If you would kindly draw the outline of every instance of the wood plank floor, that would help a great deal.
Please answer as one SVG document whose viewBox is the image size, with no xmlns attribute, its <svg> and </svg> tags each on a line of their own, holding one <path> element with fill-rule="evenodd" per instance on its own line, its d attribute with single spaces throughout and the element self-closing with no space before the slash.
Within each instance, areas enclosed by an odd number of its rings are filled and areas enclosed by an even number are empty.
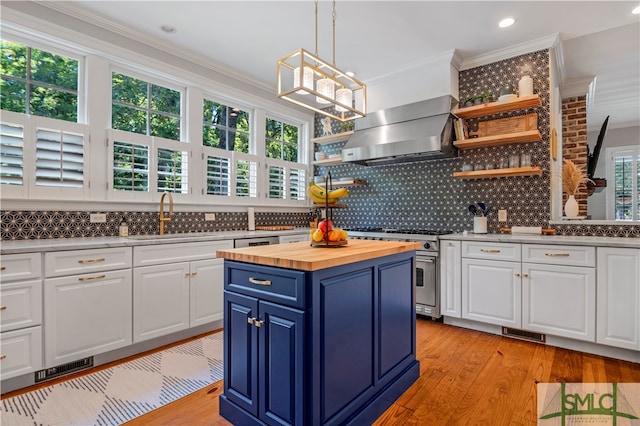
<svg viewBox="0 0 640 426">
<path fill-rule="evenodd" d="M 374 424 L 379 426 L 502 425 L 536 425 L 536 382 L 629 382 L 640 383 L 640 364 L 607 358 L 450 326 L 424 319 L 417 319 L 417 353 L 421 366 L 420 378 Z M 218 398 L 224 389 L 221 381 L 129 422 L 127 426 L 170 425 L 230 425 L 219 414 Z"/>
</svg>

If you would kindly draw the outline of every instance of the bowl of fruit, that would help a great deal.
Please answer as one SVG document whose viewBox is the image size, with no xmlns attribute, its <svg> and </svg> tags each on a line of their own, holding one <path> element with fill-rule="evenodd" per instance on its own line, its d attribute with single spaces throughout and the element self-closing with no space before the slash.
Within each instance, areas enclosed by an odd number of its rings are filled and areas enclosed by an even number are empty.
<svg viewBox="0 0 640 426">
<path fill-rule="evenodd" d="M 311 246 L 318 247 L 335 247 L 347 245 L 348 234 L 346 230 L 339 228 L 333 226 L 333 222 L 329 219 L 324 219 L 318 223 L 318 228 L 310 230 L 311 242 Z"/>
</svg>

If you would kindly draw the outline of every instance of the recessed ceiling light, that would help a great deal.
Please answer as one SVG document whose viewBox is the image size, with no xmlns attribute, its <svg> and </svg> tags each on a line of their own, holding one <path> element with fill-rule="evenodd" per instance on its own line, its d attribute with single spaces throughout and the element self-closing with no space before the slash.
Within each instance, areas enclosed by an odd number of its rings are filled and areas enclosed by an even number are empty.
<svg viewBox="0 0 640 426">
<path fill-rule="evenodd" d="M 640 6 L 638 6 L 636 7 L 632 10 L 633 15 L 634 14 L 640 14 Z"/>
<path fill-rule="evenodd" d="M 515 23 L 515 19 L 510 17 L 504 19 L 499 22 L 499 27 L 504 28 L 508 27 L 514 24 Z"/>
<path fill-rule="evenodd" d="M 176 28 L 170 25 L 166 24 L 165 24 L 161 26 L 162 31 L 166 33 L 174 33 L 177 31 Z"/>
</svg>

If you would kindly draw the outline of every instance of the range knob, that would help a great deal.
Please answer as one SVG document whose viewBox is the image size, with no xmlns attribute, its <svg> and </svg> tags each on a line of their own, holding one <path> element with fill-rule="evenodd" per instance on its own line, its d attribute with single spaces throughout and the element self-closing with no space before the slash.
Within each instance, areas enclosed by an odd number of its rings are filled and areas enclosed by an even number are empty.
<svg viewBox="0 0 640 426">
<path fill-rule="evenodd" d="M 425 242 L 423 245 L 424 248 L 426 249 L 430 249 L 431 245 L 429 242 Z"/>
</svg>

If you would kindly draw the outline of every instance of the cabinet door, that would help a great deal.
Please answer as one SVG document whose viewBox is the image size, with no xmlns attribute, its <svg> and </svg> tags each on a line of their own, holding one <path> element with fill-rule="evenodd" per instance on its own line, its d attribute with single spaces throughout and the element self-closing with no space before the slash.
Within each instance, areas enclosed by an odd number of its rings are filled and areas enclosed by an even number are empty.
<svg viewBox="0 0 640 426">
<path fill-rule="evenodd" d="M 38 325 L 42 323 L 42 279 L 37 280 L 23 281 L 0 285 L 0 298 L 2 306 L 0 308 L 0 331 L 6 331 Z"/>
<path fill-rule="evenodd" d="M 635 350 L 640 350 L 640 250 L 635 249 L 617 248 L 597 248 L 597 342 L 604 344 Z"/>
<path fill-rule="evenodd" d="M 134 268 L 133 301 L 133 339 L 135 343 L 189 328 L 189 277 L 190 271 L 188 262 L 163 265 Z"/>
<path fill-rule="evenodd" d="M 44 325 L 45 347 L 45 367 L 51 367 L 132 344 L 131 343 L 132 299 L 131 269 L 94 274 L 45 279 L 44 284 Z"/>
<path fill-rule="evenodd" d="M 224 304 L 225 308 L 224 317 L 224 358 L 225 362 L 224 377 L 224 394 L 229 400 L 254 416 L 258 416 L 258 328 L 254 326 L 251 320 L 258 317 L 258 299 L 236 293 L 224 291 Z"/>
<path fill-rule="evenodd" d="M 302 311 L 268 302 L 259 301 L 259 320 L 263 321 L 259 328 L 258 356 L 259 362 L 259 418 L 269 425 L 304 425 L 304 392 L 305 388 L 304 373 L 305 349 L 304 315 Z"/>
<path fill-rule="evenodd" d="M 213 259 L 211 260 L 195 261 L 190 263 L 190 327 L 192 327 L 222 319 L 223 315 L 224 259 Z"/>
<path fill-rule="evenodd" d="M 523 328 L 530 330 L 587 341 L 595 342 L 595 272 L 593 268 L 523 263 L 522 280 L 523 294 L 522 298 L 523 320 Z"/>
<path fill-rule="evenodd" d="M 461 303 L 461 241 L 442 241 L 440 248 L 440 270 L 441 292 L 441 314 L 457 318 L 461 318 L 461 314 L 462 310 Z"/>
<path fill-rule="evenodd" d="M 462 259 L 462 317 L 473 320 L 510 327 L 521 328 L 521 285 L 520 274 L 521 264 L 516 262 L 491 261 L 474 259 Z"/>
<path fill-rule="evenodd" d="M 3 380 L 34 372 L 43 368 L 42 352 L 42 331 L 40 326 L 37 326 L 8 332 L 2 332 L 0 340 L 0 355 L 3 357 L 0 363 L 0 372 Z"/>
</svg>

